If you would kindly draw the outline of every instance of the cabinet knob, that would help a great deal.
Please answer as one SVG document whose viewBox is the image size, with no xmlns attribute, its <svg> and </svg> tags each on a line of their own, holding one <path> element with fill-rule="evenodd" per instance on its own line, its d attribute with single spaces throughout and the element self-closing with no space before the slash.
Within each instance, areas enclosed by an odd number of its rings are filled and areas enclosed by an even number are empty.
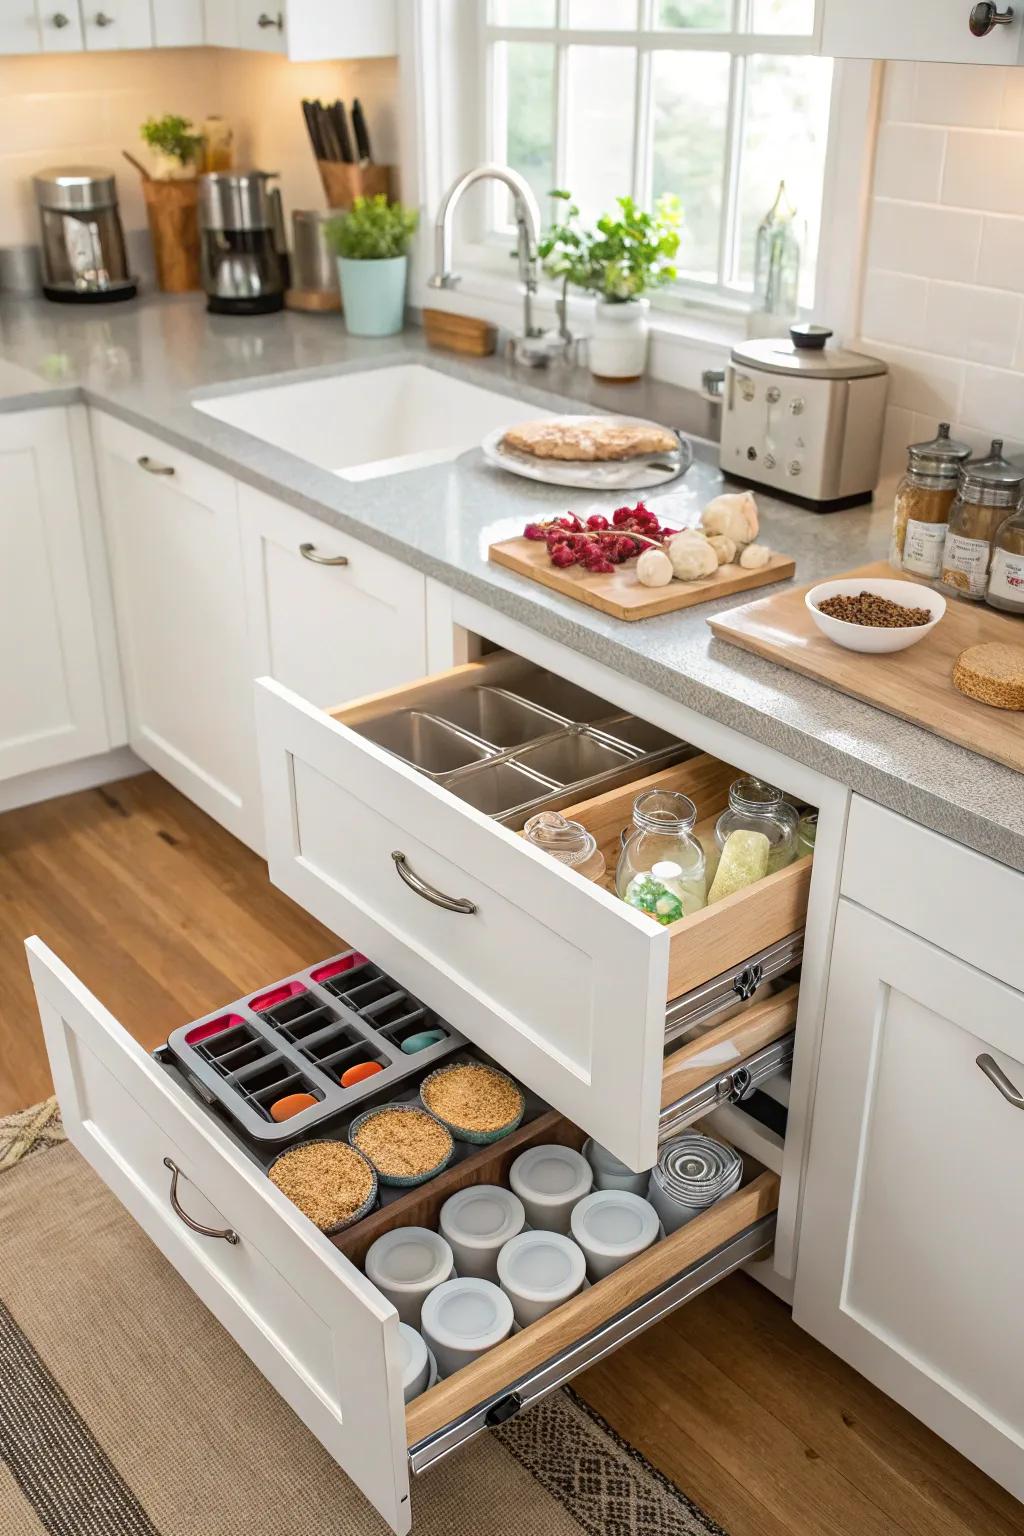
<svg viewBox="0 0 1024 1536">
<path fill-rule="evenodd" d="M 69 17 L 64 13 L 56 12 L 51 19 L 53 26 L 58 29 L 62 29 L 68 26 L 70 23 Z"/>
<path fill-rule="evenodd" d="M 262 11 L 257 20 L 257 25 L 262 29 L 275 28 L 278 30 L 283 30 L 283 14 L 279 12 L 274 16 Z"/>
<path fill-rule="evenodd" d="M 987 36 L 998 26 L 1011 24 L 1014 19 L 1014 8 L 1009 6 L 1001 12 L 994 0 L 979 0 L 971 9 L 969 19 L 969 27 L 972 34 L 980 38 Z"/>
<path fill-rule="evenodd" d="M 99 10 L 94 17 L 94 22 L 97 27 L 104 28 L 114 24 L 114 18 Z"/>
<path fill-rule="evenodd" d="M 315 545 L 307 542 L 300 544 L 299 549 L 300 555 L 305 559 L 313 563 L 328 566 L 346 566 L 350 563 L 346 555 L 329 556 L 323 555 L 317 552 Z"/>
</svg>

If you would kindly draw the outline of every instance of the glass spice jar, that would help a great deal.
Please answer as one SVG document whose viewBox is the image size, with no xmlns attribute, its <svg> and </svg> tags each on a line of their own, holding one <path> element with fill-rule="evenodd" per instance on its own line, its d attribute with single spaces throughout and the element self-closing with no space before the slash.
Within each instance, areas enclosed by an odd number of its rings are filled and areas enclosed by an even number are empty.
<svg viewBox="0 0 1024 1536">
<path fill-rule="evenodd" d="M 616 871 L 616 892 L 622 899 L 666 924 L 705 907 L 707 889 L 704 851 L 692 831 L 698 815 L 690 798 L 676 791 L 648 790 L 637 796 L 633 808 L 633 830 L 621 850 Z"/>
<path fill-rule="evenodd" d="M 600 881 L 605 873 L 605 860 L 593 836 L 581 823 L 567 819 L 556 811 L 542 811 L 526 821 L 523 829 L 524 837 L 535 846 L 588 879 Z"/>
<path fill-rule="evenodd" d="M 998 527 L 994 540 L 986 601 L 992 606 L 1011 613 L 1024 615 L 1024 510 L 1018 505 L 1018 509 Z"/>
<path fill-rule="evenodd" d="M 795 808 L 785 800 L 780 789 L 749 776 L 733 781 L 729 791 L 729 807 L 719 816 L 715 829 L 715 838 L 720 851 L 724 850 L 725 842 L 731 833 L 738 830 L 756 831 L 764 834 L 769 840 L 768 873 L 773 873 L 791 863 L 797 856 L 799 816 Z"/>
<path fill-rule="evenodd" d="M 1002 456 L 1002 439 L 994 439 L 987 457 L 968 461 L 961 469 L 956 498 L 951 509 L 943 556 L 941 582 L 949 591 L 973 601 L 983 601 L 986 597 L 993 540 L 999 526 L 1019 504 L 1024 483 L 1024 471 Z"/>
<path fill-rule="evenodd" d="M 939 579 L 949 513 L 956 495 L 960 466 L 970 458 L 970 446 L 950 438 L 950 423 L 941 422 L 934 440 L 909 445 L 907 470 L 896 490 L 889 560 L 893 568 L 929 579 Z"/>
</svg>

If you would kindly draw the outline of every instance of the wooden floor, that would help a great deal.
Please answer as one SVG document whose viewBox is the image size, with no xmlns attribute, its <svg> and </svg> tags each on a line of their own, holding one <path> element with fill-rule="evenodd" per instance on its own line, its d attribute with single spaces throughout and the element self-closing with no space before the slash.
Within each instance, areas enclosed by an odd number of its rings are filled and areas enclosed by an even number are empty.
<svg viewBox="0 0 1024 1536">
<path fill-rule="evenodd" d="M 610 1423 L 734 1536 L 1024 1536 L 1024 1508 L 793 1324 L 785 1307 L 749 1279 L 737 1274 L 586 1373 L 577 1387 Z M 52 1091 L 21 944 L 29 933 L 41 935 L 147 1047 L 154 1047 L 173 1027 L 335 950 L 338 941 L 269 885 L 264 864 L 157 777 L 151 774 L 0 816 L 0 1114 L 32 1104 Z"/>
</svg>

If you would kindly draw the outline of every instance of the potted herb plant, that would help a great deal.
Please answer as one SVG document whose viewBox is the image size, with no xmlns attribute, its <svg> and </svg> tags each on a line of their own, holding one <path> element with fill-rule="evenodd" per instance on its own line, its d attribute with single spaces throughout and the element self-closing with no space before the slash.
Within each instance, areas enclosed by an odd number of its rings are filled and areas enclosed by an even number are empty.
<svg viewBox="0 0 1024 1536">
<path fill-rule="evenodd" d="M 167 114 L 160 118 L 149 118 L 141 126 L 141 136 L 151 151 L 152 163 L 150 174 L 154 180 L 163 181 L 195 178 L 197 171 L 197 164 L 202 146 L 202 136 L 194 131 L 190 120 L 178 115 Z"/>
<path fill-rule="evenodd" d="M 652 213 L 639 208 L 630 196 L 616 198 L 616 211 L 602 215 L 591 230 L 583 226 L 570 192 L 559 190 L 550 194 L 568 204 L 563 220 L 553 224 L 539 242 L 539 253 L 549 276 L 562 280 L 563 290 L 572 285 L 596 296 L 594 322 L 589 347 L 589 366 L 595 377 L 622 381 L 642 377 L 647 359 L 649 301 L 644 295 L 649 290 L 673 281 L 677 275 L 674 260 L 680 244 L 681 207 L 675 195 L 660 196 Z"/>
<path fill-rule="evenodd" d="M 325 227 L 326 236 L 337 257 L 343 309 L 348 330 L 358 336 L 383 336 L 399 332 L 403 327 L 409 244 L 419 219 L 416 212 L 380 194 L 372 197 L 356 197 L 350 210 L 329 221 Z"/>
<path fill-rule="evenodd" d="M 143 188 L 158 284 L 164 292 L 196 291 L 201 286 L 197 208 L 198 192 L 197 177 L 203 142 L 189 120 L 177 114 L 168 114 L 160 118 L 150 118 L 141 125 L 141 136 L 151 152 L 149 169 L 132 160 L 143 174 Z"/>
</svg>

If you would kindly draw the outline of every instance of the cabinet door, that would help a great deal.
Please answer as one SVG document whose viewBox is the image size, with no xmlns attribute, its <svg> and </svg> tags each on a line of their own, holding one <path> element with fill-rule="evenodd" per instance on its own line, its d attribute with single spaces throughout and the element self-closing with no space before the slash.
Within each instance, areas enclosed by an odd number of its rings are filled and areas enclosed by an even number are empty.
<svg viewBox="0 0 1024 1536">
<path fill-rule="evenodd" d="M 0 54 L 7 55 L 40 52 L 41 42 L 39 20 L 32 0 L 9 0 L 8 4 L 0 5 Z M 72 1 L 77 8 L 77 0 Z"/>
<path fill-rule="evenodd" d="M 246 486 L 239 487 L 247 603 L 254 649 L 252 675 L 269 675 L 314 704 L 330 708 L 367 693 L 382 691 L 420 677 L 426 671 L 425 580 L 422 574 L 313 518 Z"/>
<path fill-rule="evenodd" d="M 985 38 L 973 36 L 968 23 L 976 0 L 904 0 L 897 6 L 889 0 L 825 0 L 820 52 L 831 56 L 1007 65 L 1019 62 L 1024 14 L 1019 6 L 1008 7 L 1000 2 L 999 11 L 1011 10 L 1012 22 L 994 27 Z"/>
<path fill-rule="evenodd" d="M 85 47 L 81 6 L 78 0 L 36 0 L 36 10 L 42 51 L 46 53 L 65 53 L 82 51 Z"/>
<path fill-rule="evenodd" d="M 395 0 L 376 0 L 369 6 L 362 0 L 287 0 L 287 52 L 292 60 L 355 59 L 393 55 L 398 52 L 396 7 Z M 244 6 L 253 0 L 240 0 Z"/>
<path fill-rule="evenodd" d="M 203 0 L 204 37 L 207 46 L 234 47 L 238 46 L 238 21 L 236 0 Z"/>
<path fill-rule="evenodd" d="M 149 0 L 82 0 L 85 46 L 90 51 L 149 48 L 153 45 L 153 31 Z"/>
<path fill-rule="evenodd" d="M 285 53 L 287 48 L 286 33 L 287 14 L 284 0 L 237 0 L 237 46 L 243 49 L 276 53 Z"/>
<path fill-rule="evenodd" d="M 173 47 L 198 46 L 204 43 L 204 24 L 202 0 L 152 0 L 153 44 L 158 47 Z"/>
<path fill-rule="evenodd" d="M 1021 1195 L 1024 1184 L 1024 1106 L 1004 1096 L 978 1063 L 979 1056 L 1024 1094 L 1024 996 L 847 900 L 841 899 L 830 976 L 797 1267 L 794 1319 L 1017 1495 L 1024 1498 L 1024 1327 L 1021 1304 L 1024 1246 Z"/>
<path fill-rule="evenodd" d="M 235 484 L 229 477 L 101 414 L 96 417 L 103 507 L 113 570 L 117 626 L 127 700 L 130 743 L 138 755 L 243 841 L 258 849 L 262 842 L 255 761 L 251 679 L 246 654 L 246 629 Z"/>
<path fill-rule="evenodd" d="M 102 752 L 109 742 L 83 535 L 66 414 L 62 409 L 9 414 L 0 418 L 0 546 L 3 552 L 4 592 L 0 613 L 0 779 Z"/>
</svg>

